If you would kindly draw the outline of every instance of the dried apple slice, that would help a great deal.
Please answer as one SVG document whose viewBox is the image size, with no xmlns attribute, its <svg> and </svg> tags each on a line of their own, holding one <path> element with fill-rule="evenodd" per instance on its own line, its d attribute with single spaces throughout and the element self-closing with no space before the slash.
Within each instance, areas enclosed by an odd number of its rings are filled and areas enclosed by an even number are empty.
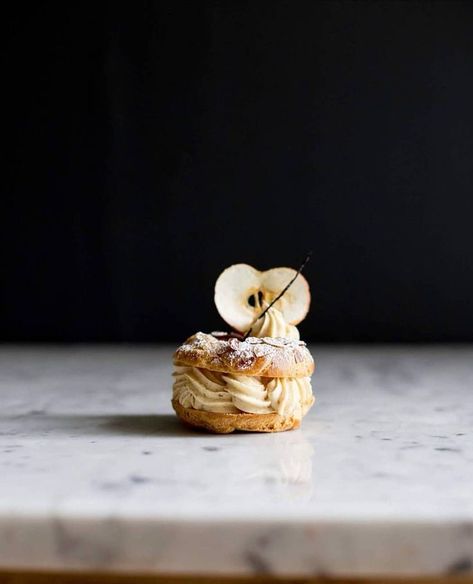
<svg viewBox="0 0 473 584">
<path fill-rule="evenodd" d="M 271 303 L 287 285 L 297 273 L 295 269 L 283 267 L 261 272 L 246 264 L 235 264 L 224 270 L 217 280 L 215 287 L 215 303 L 220 316 L 231 326 L 241 332 L 248 330 L 267 305 Z M 279 300 L 273 306 L 282 312 L 286 321 L 290 324 L 297 324 L 303 320 L 307 313 L 310 305 L 310 293 L 308 283 L 300 273 L 291 286 Z"/>
</svg>

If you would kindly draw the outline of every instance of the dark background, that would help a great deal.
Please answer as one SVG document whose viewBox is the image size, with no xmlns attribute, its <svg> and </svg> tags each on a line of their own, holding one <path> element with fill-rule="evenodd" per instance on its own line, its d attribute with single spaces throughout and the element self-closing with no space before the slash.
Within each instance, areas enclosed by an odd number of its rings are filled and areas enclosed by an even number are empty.
<svg viewBox="0 0 473 584">
<path fill-rule="evenodd" d="M 473 341 L 473 106 L 473 2 L 338 2 L 334 1 L 175 2 L 13 3 L 2 14 L 2 133 L 6 149 L 2 175 L 0 337 L 7 341 L 177 341 L 198 329 L 211 330 L 223 326 L 213 306 L 213 284 L 222 268 L 244 261 L 262 269 L 280 265 L 297 266 L 309 248 L 315 252 L 306 272 L 313 291 L 312 311 L 300 330 L 306 339 L 324 341 Z"/>
</svg>

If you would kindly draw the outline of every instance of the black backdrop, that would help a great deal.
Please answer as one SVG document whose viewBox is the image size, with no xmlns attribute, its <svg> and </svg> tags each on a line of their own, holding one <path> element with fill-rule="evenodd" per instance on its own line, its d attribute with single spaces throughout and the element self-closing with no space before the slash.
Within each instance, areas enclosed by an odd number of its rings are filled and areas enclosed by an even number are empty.
<svg viewBox="0 0 473 584">
<path fill-rule="evenodd" d="M 473 190 L 473 2 L 340 2 L 336 1 L 174 2 L 14 3 L 2 16 L 2 71 L 4 159 L 0 243 L 1 269 L 1 338 L 10 341 L 71 341 L 82 340 L 151 341 L 179 339 L 192 332 L 223 327 L 213 307 L 213 283 L 224 266 L 243 261 L 261 268 L 298 264 L 308 249 L 315 251 L 306 273 L 313 290 L 312 312 L 300 329 L 309 340 L 375 341 L 473 340 L 472 194 Z"/>
</svg>

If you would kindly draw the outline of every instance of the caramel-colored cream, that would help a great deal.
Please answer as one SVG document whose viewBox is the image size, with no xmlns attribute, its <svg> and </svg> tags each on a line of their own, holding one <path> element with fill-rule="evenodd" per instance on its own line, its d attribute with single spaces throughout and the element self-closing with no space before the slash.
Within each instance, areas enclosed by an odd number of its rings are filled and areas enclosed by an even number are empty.
<svg viewBox="0 0 473 584">
<path fill-rule="evenodd" d="M 291 417 L 302 418 L 314 402 L 311 385 L 309 377 L 299 378 L 272 378 L 227 374 L 191 367 L 176 367 L 174 373 L 173 398 L 184 407 L 219 413 L 242 413 L 266 414 L 275 412 L 284 417 Z"/>
<path fill-rule="evenodd" d="M 263 337 L 283 337 L 295 340 L 299 340 L 300 337 L 298 329 L 293 325 L 287 323 L 281 311 L 272 306 L 264 315 L 263 317 L 255 321 L 251 329 L 251 336 L 262 338 Z"/>
</svg>

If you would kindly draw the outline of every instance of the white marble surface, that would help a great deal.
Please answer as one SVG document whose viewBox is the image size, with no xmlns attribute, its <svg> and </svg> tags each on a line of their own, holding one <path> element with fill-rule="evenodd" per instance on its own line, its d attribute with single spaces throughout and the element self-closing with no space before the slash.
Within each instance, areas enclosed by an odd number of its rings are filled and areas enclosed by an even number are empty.
<svg viewBox="0 0 473 584">
<path fill-rule="evenodd" d="M 170 409 L 172 348 L 142 347 L 0 348 L 0 568 L 45 568 L 172 573 L 314 575 L 427 575 L 473 573 L 473 349 L 468 347 L 406 347 L 344 348 L 312 347 L 319 365 L 313 383 L 318 401 L 299 431 L 280 434 L 215 436 L 189 431 L 179 426 Z"/>
</svg>

